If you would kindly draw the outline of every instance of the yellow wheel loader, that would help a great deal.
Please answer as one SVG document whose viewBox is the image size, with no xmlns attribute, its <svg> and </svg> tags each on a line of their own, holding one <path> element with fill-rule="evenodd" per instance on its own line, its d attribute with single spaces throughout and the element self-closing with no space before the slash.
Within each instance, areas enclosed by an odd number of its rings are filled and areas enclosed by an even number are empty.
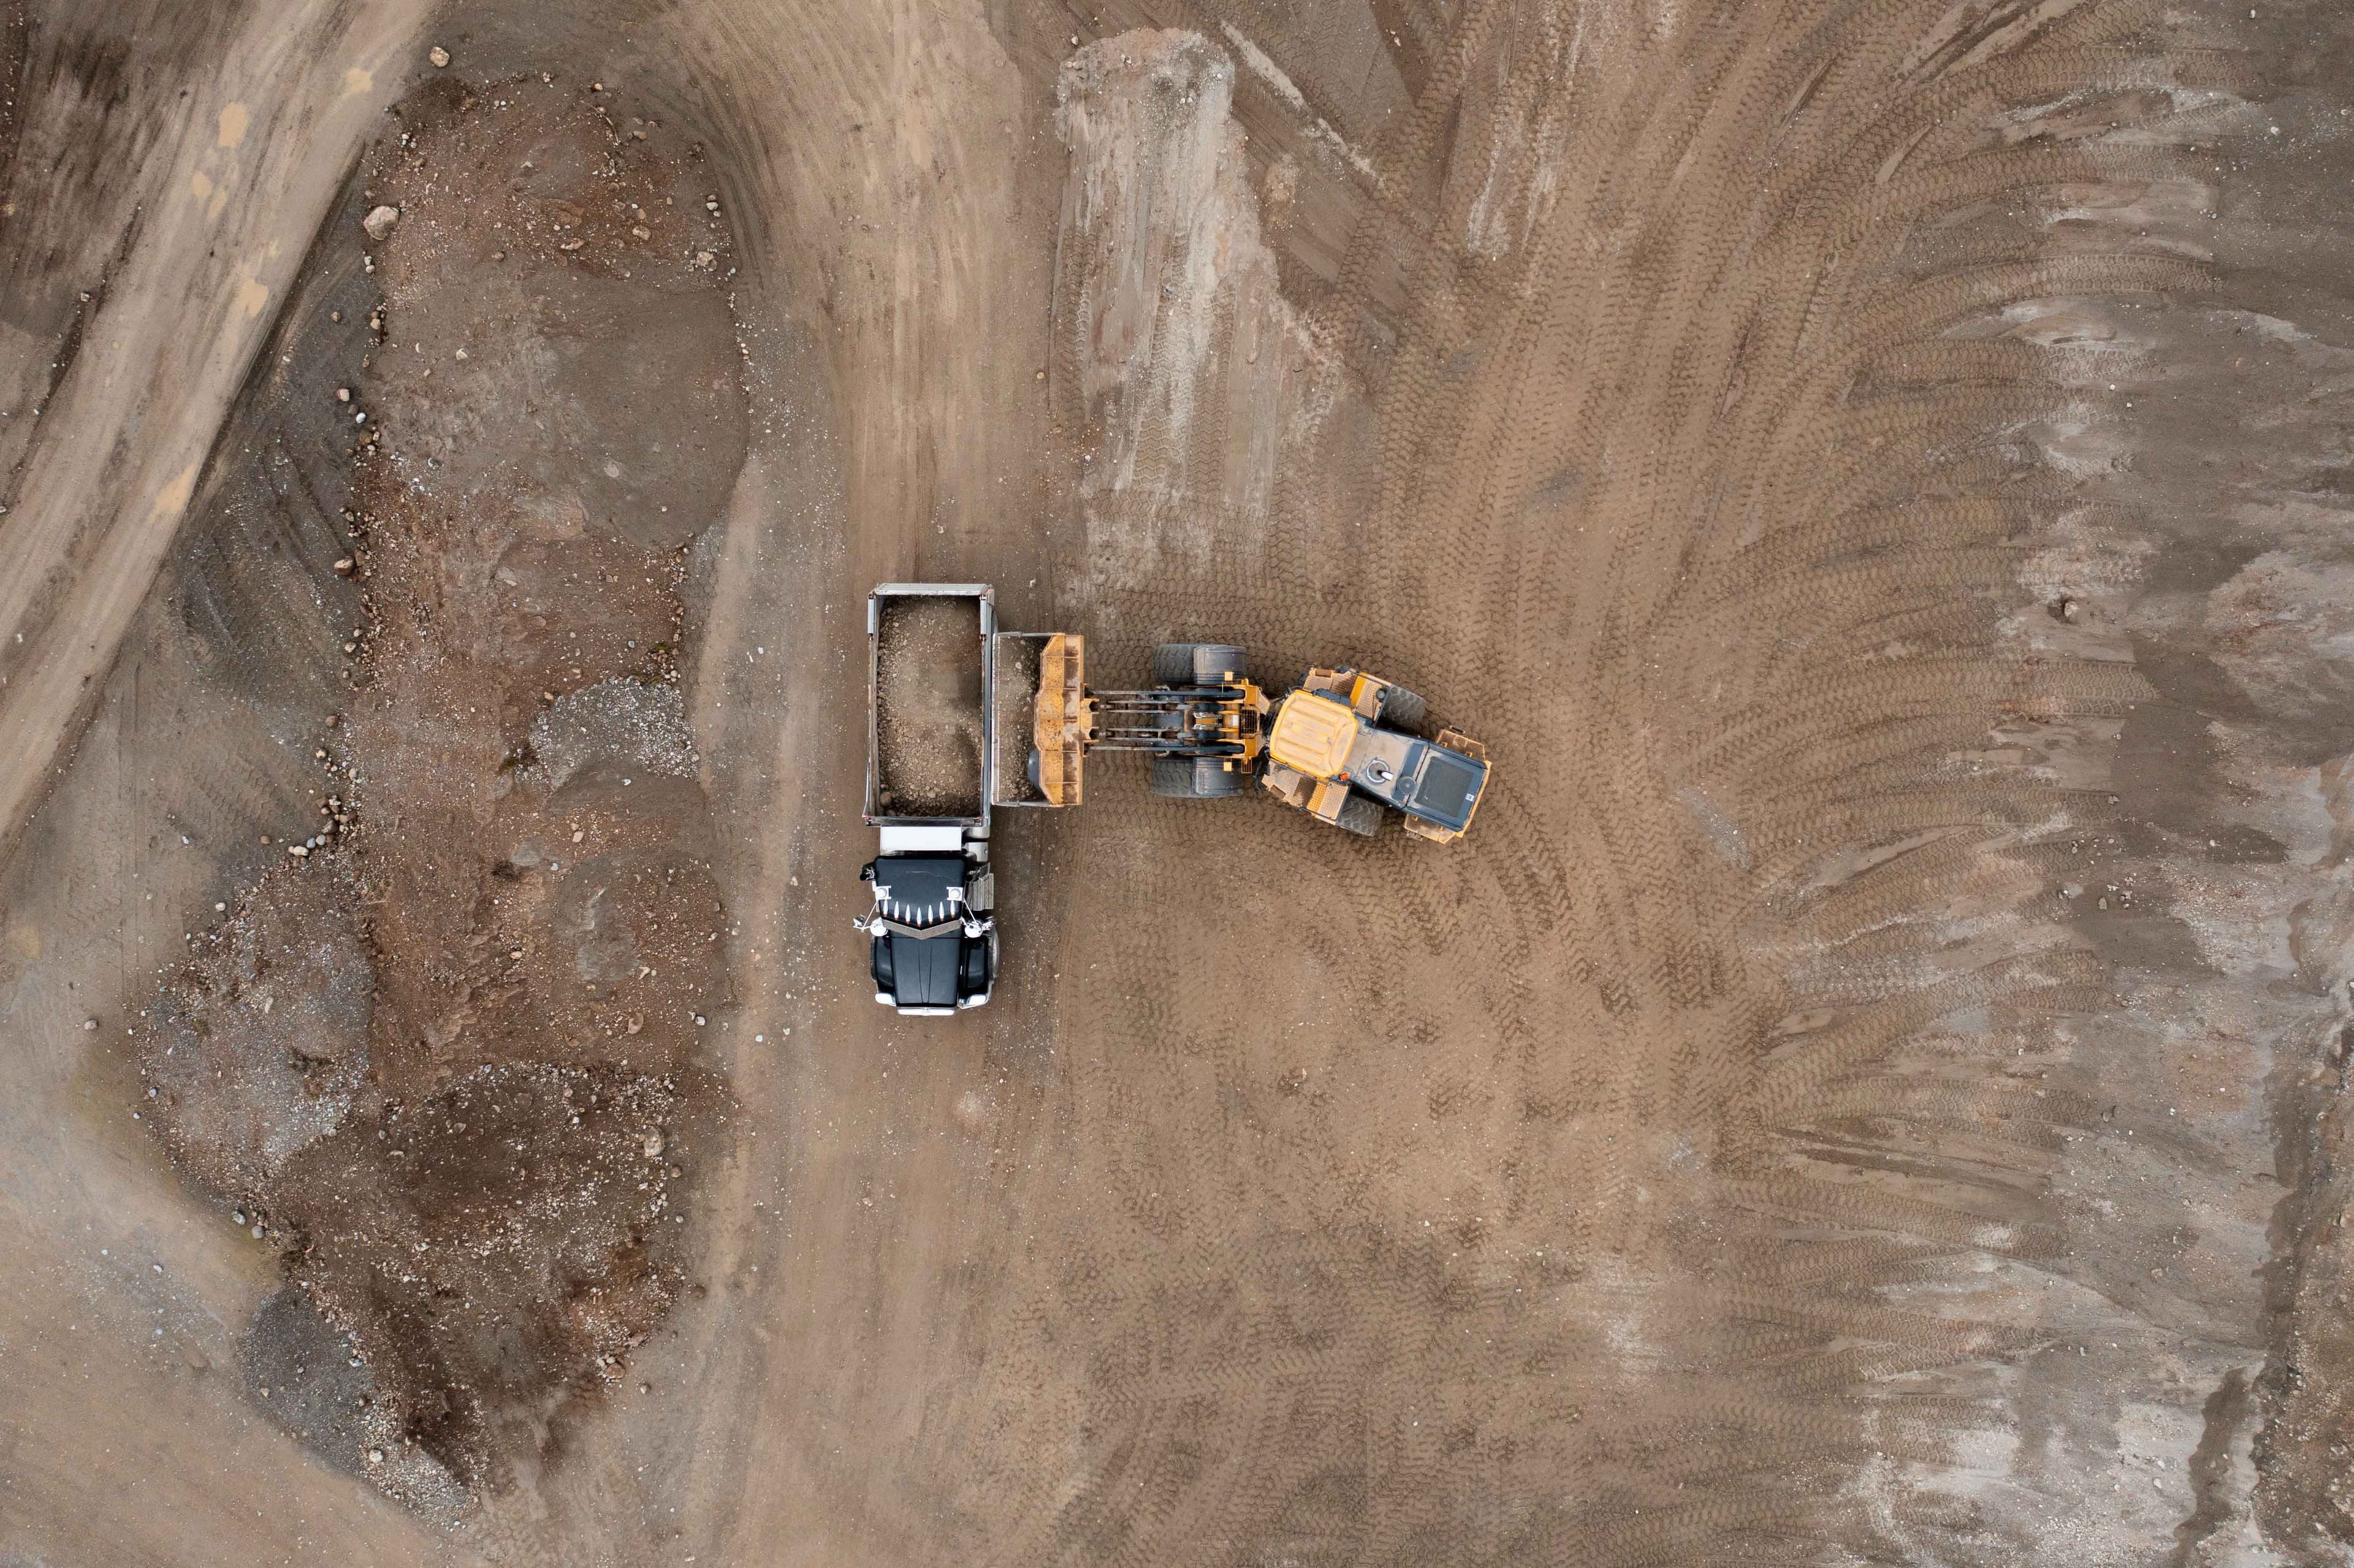
<svg viewBox="0 0 2354 1568">
<path fill-rule="evenodd" d="M 1268 792 L 1322 821 L 1359 834 L 1374 834 L 1385 819 L 1384 807 L 1399 811 L 1406 832 L 1436 842 L 1452 842 L 1468 830 L 1487 786 L 1490 767 L 1485 746 L 1456 730 L 1443 729 L 1434 741 L 1415 733 L 1425 720 L 1424 700 L 1404 687 L 1356 670 L 1317 668 L 1277 705 L 1267 732 L 1262 781 Z"/>
<path fill-rule="evenodd" d="M 1033 779 L 1048 804 L 1076 804 L 1084 756 L 1095 748 L 1151 753 L 1153 793 L 1179 799 L 1223 799 L 1240 795 L 1254 776 L 1278 800 L 1354 833 L 1373 835 L 1394 809 L 1409 832 L 1436 842 L 1452 842 L 1468 831 L 1486 787 L 1490 765 L 1484 745 L 1450 728 L 1430 740 L 1418 732 L 1426 717 L 1423 699 L 1400 685 L 1352 669 L 1315 669 L 1300 687 L 1276 700 L 1249 679 L 1245 651 L 1228 644 L 1162 643 L 1153 654 L 1153 688 L 1091 693 L 1084 684 L 1082 638 L 1058 633 L 1044 641 L 1031 726 Z"/>
</svg>

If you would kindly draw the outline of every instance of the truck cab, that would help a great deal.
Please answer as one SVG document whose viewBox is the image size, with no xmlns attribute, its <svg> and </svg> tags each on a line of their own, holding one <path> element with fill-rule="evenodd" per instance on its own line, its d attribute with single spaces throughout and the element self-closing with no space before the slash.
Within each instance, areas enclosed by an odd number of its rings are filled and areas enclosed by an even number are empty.
<svg viewBox="0 0 2354 1568">
<path fill-rule="evenodd" d="M 970 858 L 960 826 L 882 826 L 879 854 L 862 869 L 862 880 L 872 887 L 873 909 L 855 923 L 871 939 L 871 967 L 878 1002 L 915 1016 L 944 1016 L 989 1002 L 999 953 L 993 906 L 993 877 L 985 862 Z"/>
</svg>

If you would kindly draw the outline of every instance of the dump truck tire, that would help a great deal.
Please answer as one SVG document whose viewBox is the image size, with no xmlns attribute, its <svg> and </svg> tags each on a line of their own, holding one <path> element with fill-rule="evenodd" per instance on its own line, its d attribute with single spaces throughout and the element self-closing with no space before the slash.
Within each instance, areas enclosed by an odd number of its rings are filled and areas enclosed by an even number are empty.
<svg viewBox="0 0 2354 1568">
<path fill-rule="evenodd" d="M 1231 798 L 1241 793 L 1244 781 L 1242 774 L 1226 770 L 1216 758 L 1156 757 L 1151 760 L 1151 792 L 1162 798 L 1204 800 Z"/>
<path fill-rule="evenodd" d="M 1385 813 L 1379 802 L 1367 796 L 1352 793 L 1343 803 L 1334 823 L 1344 830 L 1362 836 L 1372 837 L 1378 833 L 1385 821 Z"/>
<path fill-rule="evenodd" d="M 1391 685 L 1383 692 L 1380 721 L 1386 726 L 1404 731 L 1420 733 L 1426 716 L 1426 703 L 1421 695 L 1401 686 Z"/>
<path fill-rule="evenodd" d="M 1153 680 L 1157 685 L 1183 686 L 1221 683 L 1229 675 L 1237 680 L 1247 677 L 1247 660 L 1244 649 L 1231 645 L 1178 642 L 1158 645 L 1153 655 Z"/>
</svg>

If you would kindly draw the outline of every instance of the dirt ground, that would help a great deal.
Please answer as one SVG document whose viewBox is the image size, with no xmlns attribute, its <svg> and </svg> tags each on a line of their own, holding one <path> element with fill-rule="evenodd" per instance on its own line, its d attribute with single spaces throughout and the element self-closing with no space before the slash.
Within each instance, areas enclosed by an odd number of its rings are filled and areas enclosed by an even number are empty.
<svg viewBox="0 0 2354 1568">
<path fill-rule="evenodd" d="M 790 0 L 163 6 L 47 0 L 9 13 L 0 260 L 0 1550 L 12 1563 L 2298 1564 L 2354 1561 L 2347 1060 L 2354 1032 L 2354 566 L 2349 541 L 2353 22 L 2326 5 L 1724 4 L 801 5 Z M 1005 627 L 1084 632 L 1097 681 L 1137 684 L 1161 638 L 1236 641 L 1267 680 L 1346 662 L 1405 683 L 1492 751 L 1496 782 L 1459 845 L 1332 833 L 1267 801 L 1167 802 L 1107 757 L 1076 811 L 1004 813 L 994 847 L 1005 970 L 991 1008 L 944 1022 L 875 1008 L 858 938 L 868 588 L 898 579 L 994 582 Z"/>
</svg>

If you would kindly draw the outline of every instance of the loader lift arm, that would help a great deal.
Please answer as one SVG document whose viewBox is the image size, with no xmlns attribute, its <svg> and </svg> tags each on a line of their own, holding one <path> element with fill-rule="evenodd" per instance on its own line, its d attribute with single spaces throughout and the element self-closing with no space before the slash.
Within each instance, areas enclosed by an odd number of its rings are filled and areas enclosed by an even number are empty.
<svg viewBox="0 0 2354 1568">
<path fill-rule="evenodd" d="M 1257 766 L 1264 743 L 1264 719 L 1271 705 L 1267 695 L 1237 669 L 1218 671 L 1213 679 L 1191 674 L 1182 683 L 1130 690 L 1090 691 L 1084 682 L 1084 640 L 1079 634 L 1054 634 L 1040 651 L 1031 735 L 1033 782 L 1050 805 L 1075 805 L 1082 799 L 1085 756 L 1093 750 L 1146 752 L 1158 758 L 1208 759 L 1239 779 Z"/>
<path fill-rule="evenodd" d="M 1264 710 L 1254 705 L 1249 695 L 1257 689 L 1243 682 L 1240 693 L 1234 687 L 1092 692 L 1087 696 L 1092 705 L 1089 749 L 1152 752 L 1164 755 L 1233 757 L 1248 761 L 1256 759 L 1259 736 L 1256 719 Z"/>
</svg>

